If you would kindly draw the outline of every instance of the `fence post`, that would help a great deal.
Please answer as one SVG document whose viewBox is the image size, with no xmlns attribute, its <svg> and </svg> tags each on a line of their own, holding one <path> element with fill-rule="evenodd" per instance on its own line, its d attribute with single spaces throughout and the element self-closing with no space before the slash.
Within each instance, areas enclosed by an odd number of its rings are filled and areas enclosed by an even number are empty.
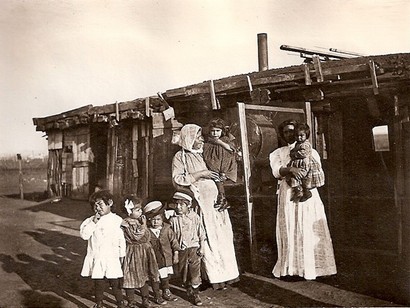
<svg viewBox="0 0 410 308">
<path fill-rule="evenodd" d="M 17 158 L 19 165 L 19 183 L 20 199 L 22 200 L 24 199 L 23 186 L 23 175 L 22 171 L 21 154 L 17 154 Z"/>
</svg>

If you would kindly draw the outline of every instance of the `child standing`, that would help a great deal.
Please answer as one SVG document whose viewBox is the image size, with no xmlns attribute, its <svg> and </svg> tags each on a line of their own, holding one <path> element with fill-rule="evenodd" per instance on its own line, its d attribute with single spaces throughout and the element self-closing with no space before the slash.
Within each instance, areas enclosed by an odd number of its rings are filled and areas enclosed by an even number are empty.
<svg viewBox="0 0 410 308">
<path fill-rule="evenodd" d="M 155 294 L 155 301 L 159 304 L 166 304 L 166 302 L 160 299 L 159 288 L 159 284 L 158 267 L 154 251 L 150 243 L 150 234 L 146 223 L 146 219 L 142 212 L 142 200 L 131 195 L 124 198 L 124 207 L 127 212 L 128 217 L 123 220 L 122 227 L 127 245 L 126 246 L 126 255 L 123 266 L 124 274 L 123 288 L 125 289 L 128 301 L 128 307 L 138 307 L 136 297 L 135 290 L 139 288 L 142 299 L 142 306 L 146 308 L 154 307 L 149 300 L 149 288 L 148 281 L 150 281 Z"/>
<path fill-rule="evenodd" d="M 202 283 L 201 276 L 201 258 L 204 254 L 204 242 L 206 239 L 205 231 L 201 222 L 199 215 L 194 212 L 191 208 L 192 202 L 191 196 L 181 192 L 176 192 L 173 196 L 176 208 L 175 207 L 176 215 L 170 218 L 171 227 L 175 232 L 177 239 L 181 249 L 179 253 L 179 269 L 183 282 L 187 289 L 187 293 L 189 300 L 193 302 L 196 306 L 201 306 L 202 302 L 199 296 L 199 287 Z"/>
<path fill-rule="evenodd" d="M 236 182 L 237 178 L 237 165 L 235 153 L 236 149 L 234 143 L 235 138 L 230 134 L 226 132 L 226 125 L 223 119 L 217 118 L 210 121 L 209 126 L 209 134 L 203 149 L 203 156 L 209 170 L 218 172 L 220 179 L 215 182 L 219 191 L 215 206 L 220 212 L 230 207 L 226 199 L 224 185 L 224 181 L 229 180 Z"/>
<path fill-rule="evenodd" d="M 292 188 L 292 196 L 290 200 L 304 202 L 313 196 L 309 189 L 323 186 L 325 180 L 324 173 L 320 165 L 312 156 L 312 146 L 308 139 L 310 135 L 310 127 L 305 123 L 296 125 L 295 129 L 296 143 L 294 148 L 290 152 L 291 160 L 288 166 L 300 168 L 303 176 L 300 180 L 293 177 L 287 177 L 287 182 Z"/>
<path fill-rule="evenodd" d="M 113 202 L 113 196 L 108 190 L 99 190 L 90 196 L 89 202 L 96 214 L 84 220 L 80 227 L 80 234 L 81 238 L 88 241 L 87 251 L 80 276 L 87 277 L 91 276 L 94 282 L 94 287 L 96 303 L 93 307 L 98 308 L 103 307 L 103 300 L 106 283 L 108 279 L 117 302 L 118 307 L 124 308 L 125 306 L 123 299 L 122 291 L 120 287 L 120 280 L 123 276 L 123 272 L 121 268 L 121 262 L 125 255 L 125 241 L 121 227 L 122 218 L 112 212 Z"/>
<path fill-rule="evenodd" d="M 169 224 L 164 222 L 164 214 L 165 206 L 159 201 L 152 201 L 144 206 L 144 212 L 150 224 L 149 229 L 151 234 L 150 239 L 151 244 L 155 252 L 156 259 L 158 264 L 162 293 L 162 298 L 167 301 L 177 301 L 176 297 L 172 295 L 169 284 L 170 276 L 174 274 L 173 268 L 173 264 L 178 264 L 178 256 L 179 246 L 174 232 L 171 228 Z"/>
</svg>

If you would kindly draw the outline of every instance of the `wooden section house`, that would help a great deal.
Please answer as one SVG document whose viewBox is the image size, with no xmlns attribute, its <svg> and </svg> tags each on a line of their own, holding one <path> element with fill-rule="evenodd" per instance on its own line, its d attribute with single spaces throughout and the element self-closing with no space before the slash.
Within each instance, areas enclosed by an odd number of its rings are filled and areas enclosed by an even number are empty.
<svg viewBox="0 0 410 308">
<path fill-rule="evenodd" d="M 167 200 L 172 192 L 171 177 L 171 160 L 178 148 L 171 143 L 172 135 L 184 123 L 195 123 L 204 127 L 212 117 L 221 117 L 226 120 L 241 149 L 239 180 L 227 187 L 228 197 L 234 205 L 231 209 L 239 261 L 243 269 L 269 275 L 275 259 L 276 180 L 272 177 L 268 161 L 268 154 L 282 144 L 276 130 L 279 123 L 290 118 L 306 121 L 311 127 L 311 141 L 321 155 L 326 176 L 326 185 L 321 190 L 335 249 L 338 268 L 338 284 L 351 289 L 409 305 L 410 265 L 410 125 L 409 117 L 410 97 L 410 54 L 394 54 L 327 61 L 322 61 L 313 55 L 311 63 L 232 76 L 168 90 L 155 97 L 97 107 L 87 106 L 50 117 L 33 119 L 38 130 L 47 132 L 49 144 L 49 187 L 52 194 L 86 199 L 98 183 L 103 183 L 118 196 L 130 193 Z M 166 120 L 166 113 L 170 106 L 174 108 L 175 118 Z"/>
<path fill-rule="evenodd" d="M 87 200 L 89 196 L 97 186 L 109 189 L 118 197 L 130 193 L 136 193 L 142 197 L 149 197 L 155 184 L 152 175 L 154 170 L 159 169 L 153 165 L 153 137 L 158 137 L 156 140 L 172 137 L 172 131 L 164 134 L 164 127 L 177 128 L 182 125 L 173 120 L 165 121 L 162 112 L 168 106 L 159 99 L 154 97 L 94 107 L 90 105 L 49 117 L 33 119 L 37 129 L 47 132 L 49 153 L 48 176 L 48 189 L 50 196 L 63 197 L 69 197 L 73 199 Z"/>
</svg>

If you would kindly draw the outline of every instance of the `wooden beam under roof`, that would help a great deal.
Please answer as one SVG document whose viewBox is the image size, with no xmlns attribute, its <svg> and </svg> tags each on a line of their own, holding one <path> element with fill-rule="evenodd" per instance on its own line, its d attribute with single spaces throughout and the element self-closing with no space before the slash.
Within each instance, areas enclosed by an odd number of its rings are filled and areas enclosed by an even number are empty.
<svg viewBox="0 0 410 308">
<path fill-rule="evenodd" d="M 71 110 L 55 115 L 45 117 L 41 118 L 33 118 L 33 121 L 34 125 L 40 125 L 44 124 L 48 122 L 51 122 L 70 117 L 81 114 L 87 113 L 88 111 L 92 106 L 93 105 L 87 105 L 82 107 Z"/>
<path fill-rule="evenodd" d="M 301 86 L 305 86 L 305 68 L 301 65 L 269 70 L 261 72 L 256 72 L 227 77 L 222 79 L 214 80 L 215 92 L 216 95 L 227 95 L 249 90 L 248 77 L 251 79 L 253 87 L 274 87 L 282 84 L 285 88 L 287 83 L 296 82 Z M 368 60 L 373 60 L 377 65 L 376 70 L 378 77 L 389 71 L 394 71 L 400 65 L 410 70 L 410 54 L 394 54 L 392 55 L 386 55 L 366 57 L 362 57 L 333 61 L 329 61 L 321 63 L 322 74 L 325 80 L 339 78 L 343 79 L 344 74 L 349 79 L 355 79 L 354 75 L 361 79 L 365 74 L 369 74 Z M 200 83 L 179 88 L 167 90 L 164 94 L 165 98 L 170 101 L 174 100 L 181 101 L 195 99 L 196 96 L 209 94 L 209 81 L 205 81 Z M 316 71 L 313 64 L 308 64 L 311 73 L 315 75 Z"/>
</svg>

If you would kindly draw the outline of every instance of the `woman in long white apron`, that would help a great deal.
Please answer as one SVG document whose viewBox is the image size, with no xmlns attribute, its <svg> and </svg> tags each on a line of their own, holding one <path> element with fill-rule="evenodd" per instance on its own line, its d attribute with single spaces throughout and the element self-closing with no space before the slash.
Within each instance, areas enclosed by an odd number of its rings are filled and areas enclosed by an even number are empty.
<svg viewBox="0 0 410 308">
<path fill-rule="evenodd" d="M 323 204 L 319 194 L 316 188 L 312 189 L 312 197 L 304 202 L 294 202 L 290 200 L 292 190 L 284 178 L 290 174 L 297 176 L 300 174 L 298 168 L 288 167 L 290 159 L 290 151 L 295 145 L 295 139 L 294 132 L 296 121 L 289 120 L 282 123 L 279 127 L 279 134 L 288 144 L 272 152 L 269 157 L 271 167 L 273 174 L 278 180 L 278 202 L 276 226 L 276 236 L 278 251 L 278 259 L 274 267 L 272 272 L 275 277 L 288 276 L 299 276 L 309 280 L 314 279 L 319 276 L 326 276 L 336 274 L 336 268 L 332 243 Z M 312 155 L 320 164 L 320 157 L 316 150 L 312 150 Z"/>
<path fill-rule="evenodd" d="M 233 232 L 230 218 L 227 210 L 220 212 L 214 206 L 218 192 L 216 185 L 212 178 L 217 177 L 217 173 L 208 170 L 202 155 L 202 149 L 204 141 L 201 131 L 201 127 L 194 124 L 187 124 L 181 129 L 179 145 L 183 148 L 174 155 L 172 166 L 172 178 L 175 186 L 183 186 L 190 189 L 198 203 L 200 209 L 199 213 L 205 228 L 207 239 L 204 249 L 204 254 L 203 261 L 207 277 L 215 289 L 223 288 L 226 283 L 231 283 L 239 280 L 239 274 L 233 241 Z"/>
</svg>

